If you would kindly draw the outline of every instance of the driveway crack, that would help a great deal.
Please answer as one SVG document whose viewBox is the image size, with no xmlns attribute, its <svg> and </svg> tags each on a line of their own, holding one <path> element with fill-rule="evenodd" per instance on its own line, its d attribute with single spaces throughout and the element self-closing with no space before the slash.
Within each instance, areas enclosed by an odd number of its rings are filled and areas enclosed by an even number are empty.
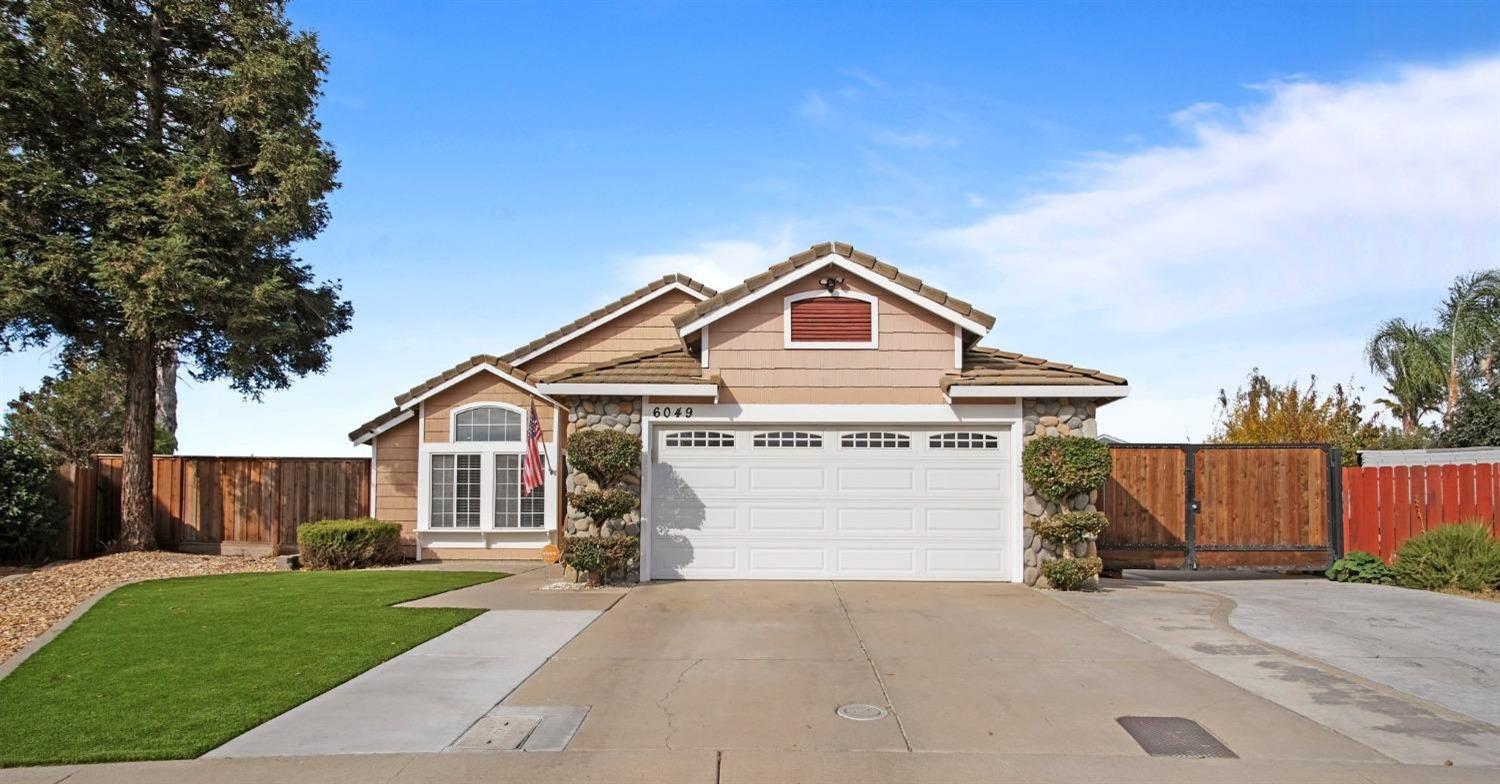
<svg viewBox="0 0 1500 784">
<path fill-rule="evenodd" d="M 883 698 L 890 711 L 891 715 L 895 720 L 906 750 L 910 753 L 913 749 L 901 718 L 888 692 L 887 686 L 879 669 L 869 652 L 868 648 L 853 621 L 844 598 L 838 588 L 837 583 L 831 582 L 832 587 L 839 602 L 840 607 L 859 645 L 861 651 L 869 664 L 873 674 L 881 691 Z"/>
<path fill-rule="evenodd" d="M 664 742 L 668 750 L 672 750 L 672 739 L 676 733 L 675 717 L 672 712 L 667 706 L 667 702 L 682 684 L 688 673 L 703 661 L 703 659 L 694 659 L 689 665 L 680 672 L 672 686 L 659 698 L 654 702 L 665 715 L 668 723 L 668 734 Z"/>
</svg>

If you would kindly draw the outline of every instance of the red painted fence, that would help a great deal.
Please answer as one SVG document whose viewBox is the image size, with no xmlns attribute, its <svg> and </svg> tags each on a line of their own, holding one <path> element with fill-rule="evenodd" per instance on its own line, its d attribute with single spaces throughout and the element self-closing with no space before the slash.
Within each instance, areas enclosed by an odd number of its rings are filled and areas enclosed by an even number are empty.
<svg viewBox="0 0 1500 784">
<path fill-rule="evenodd" d="M 1363 550 L 1389 560 L 1398 546 L 1408 538 L 1444 524 L 1474 521 L 1486 521 L 1500 537 L 1500 464 L 1358 467 L 1344 468 L 1342 475 L 1344 551 Z"/>
</svg>

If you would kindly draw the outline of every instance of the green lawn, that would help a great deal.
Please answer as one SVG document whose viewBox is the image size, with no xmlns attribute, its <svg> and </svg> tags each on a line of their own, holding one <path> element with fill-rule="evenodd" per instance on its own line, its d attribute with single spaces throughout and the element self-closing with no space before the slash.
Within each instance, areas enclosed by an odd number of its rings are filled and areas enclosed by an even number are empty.
<svg viewBox="0 0 1500 784">
<path fill-rule="evenodd" d="M 389 605 L 503 577 L 497 573 L 420 571 L 369 571 L 365 572 L 299 572 L 214 576 L 145 582 L 124 587 L 110 593 L 56 639 L 0 682 L 0 767 L 6 766 L 194 757 L 380 663 L 482 613 L 473 609 L 404 609 Z"/>
</svg>

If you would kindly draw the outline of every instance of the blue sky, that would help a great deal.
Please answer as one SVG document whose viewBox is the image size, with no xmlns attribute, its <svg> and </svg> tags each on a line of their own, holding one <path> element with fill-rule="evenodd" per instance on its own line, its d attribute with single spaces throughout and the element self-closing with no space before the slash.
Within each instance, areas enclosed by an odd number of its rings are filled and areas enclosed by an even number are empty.
<svg viewBox="0 0 1500 784">
<path fill-rule="evenodd" d="M 804 4 L 652 2 L 617 5 L 292 2 L 294 22 L 319 34 L 332 62 L 321 118 L 343 165 L 330 228 L 300 251 L 322 276 L 341 279 L 357 310 L 354 330 L 336 341 L 331 371 L 250 403 L 217 384 L 182 383 L 180 444 L 186 453 L 348 455 L 347 430 L 389 406 L 391 396 L 475 353 L 503 353 L 662 273 L 679 270 L 721 286 L 813 243 L 836 238 L 888 259 L 998 316 L 987 344 L 1111 371 L 1132 379 L 1133 398 L 1102 410 L 1102 429 L 1135 440 L 1200 440 L 1210 433 L 1213 397 L 1257 366 L 1280 380 L 1316 372 L 1326 383 L 1355 377 L 1368 401 L 1380 392 L 1359 361 L 1361 340 L 1385 316 L 1426 317 L 1454 273 L 1500 262 L 1500 3 Z M 0 393 L 33 386 L 55 357 L 42 351 L 0 358 Z"/>
</svg>

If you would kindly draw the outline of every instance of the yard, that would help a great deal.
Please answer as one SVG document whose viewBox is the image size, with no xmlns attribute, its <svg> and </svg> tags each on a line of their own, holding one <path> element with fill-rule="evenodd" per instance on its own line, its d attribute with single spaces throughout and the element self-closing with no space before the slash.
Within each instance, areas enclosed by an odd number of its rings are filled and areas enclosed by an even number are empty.
<svg viewBox="0 0 1500 784">
<path fill-rule="evenodd" d="M 414 646 L 477 616 L 481 609 L 398 609 L 389 605 L 496 579 L 500 573 L 423 571 L 367 571 L 221 575 L 146 582 L 125 586 L 108 595 L 52 642 L 0 683 L 0 766 L 194 757 Z"/>
</svg>

